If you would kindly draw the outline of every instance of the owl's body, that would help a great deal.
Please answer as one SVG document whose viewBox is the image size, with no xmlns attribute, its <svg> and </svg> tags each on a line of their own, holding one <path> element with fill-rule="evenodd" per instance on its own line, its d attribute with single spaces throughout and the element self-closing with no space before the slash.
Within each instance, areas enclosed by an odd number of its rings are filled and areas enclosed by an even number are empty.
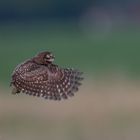
<svg viewBox="0 0 140 140">
<path fill-rule="evenodd" d="M 78 87 L 82 84 L 80 82 L 83 78 L 81 77 L 82 73 L 76 70 L 63 68 L 60 68 L 56 65 L 52 63 L 54 59 L 54 58 L 51 53 L 47 52 L 43 52 L 41 53 L 40 53 L 36 56 L 28 60 L 17 66 L 12 75 L 12 79 L 11 84 L 13 87 L 12 93 L 14 94 L 22 92 L 31 95 L 40 97 L 44 97 L 46 99 L 61 100 L 61 98 L 67 99 L 69 95 L 70 96 L 73 96 L 76 91 L 78 91 Z"/>
</svg>

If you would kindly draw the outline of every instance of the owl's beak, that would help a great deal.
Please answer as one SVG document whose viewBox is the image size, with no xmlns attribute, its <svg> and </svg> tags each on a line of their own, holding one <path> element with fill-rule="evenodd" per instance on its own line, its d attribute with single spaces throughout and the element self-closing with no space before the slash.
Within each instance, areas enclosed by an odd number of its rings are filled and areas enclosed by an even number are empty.
<svg viewBox="0 0 140 140">
<path fill-rule="evenodd" d="M 53 56 L 50 57 L 52 58 L 46 59 L 46 63 L 49 63 L 47 62 L 52 63 L 53 62 L 55 57 Z"/>
<path fill-rule="evenodd" d="M 51 62 L 53 62 L 55 57 L 54 56 L 48 60 Z"/>
</svg>

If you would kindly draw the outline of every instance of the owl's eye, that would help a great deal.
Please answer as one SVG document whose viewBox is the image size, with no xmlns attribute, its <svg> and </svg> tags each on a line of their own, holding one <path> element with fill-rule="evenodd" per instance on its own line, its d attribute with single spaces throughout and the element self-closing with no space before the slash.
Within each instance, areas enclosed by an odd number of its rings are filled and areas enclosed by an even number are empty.
<svg viewBox="0 0 140 140">
<path fill-rule="evenodd" d="M 52 57 L 48 54 L 47 56 L 46 54 L 46 58 L 50 58 Z"/>
<path fill-rule="evenodd" d="M 54 60 L 54 56 L 51 54 L 47 54 L 45 57 L 45 61 L 49 62 L 53 62 Z"/>
</svg>

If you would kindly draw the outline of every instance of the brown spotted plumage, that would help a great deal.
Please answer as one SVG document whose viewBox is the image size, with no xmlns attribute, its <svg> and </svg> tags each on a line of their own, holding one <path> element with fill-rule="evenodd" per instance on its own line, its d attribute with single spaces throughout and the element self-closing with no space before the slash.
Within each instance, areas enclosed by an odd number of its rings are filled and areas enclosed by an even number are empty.
<svg viewBox="0 0 140 140">
<path fill-rule="evenodd" d="M 81 84 L 82 76 L 82 72 L 78 72 L 80 71 L 74 69 L 60 68 L 57 65 L 53 64 L 54 58 L 54 56 L 49 52 L 41 52 L 41 53 L 17 66 L 12 75 L 11 87 L 12 86 L 13 88 L 11 93 L 16 94 L 22 92 L 31 95 L 45 98 L 46 99 L 50 99 L 57 100 L 66 99 L 70 96 L 73 96 L 76 91 L 78 91 L 78 89 Z"/>
</svg>

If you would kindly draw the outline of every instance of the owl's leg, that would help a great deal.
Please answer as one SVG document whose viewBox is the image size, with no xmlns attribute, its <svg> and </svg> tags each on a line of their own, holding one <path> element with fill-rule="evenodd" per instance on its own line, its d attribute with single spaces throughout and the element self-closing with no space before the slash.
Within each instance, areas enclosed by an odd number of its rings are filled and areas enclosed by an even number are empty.
<svg viewBox="0 0 140 140">
<path fill-rule="evenodd" d="M 21 92 L 14 86 L 12 86 L 12 94 L 17 94 Z"/>
</svg>

